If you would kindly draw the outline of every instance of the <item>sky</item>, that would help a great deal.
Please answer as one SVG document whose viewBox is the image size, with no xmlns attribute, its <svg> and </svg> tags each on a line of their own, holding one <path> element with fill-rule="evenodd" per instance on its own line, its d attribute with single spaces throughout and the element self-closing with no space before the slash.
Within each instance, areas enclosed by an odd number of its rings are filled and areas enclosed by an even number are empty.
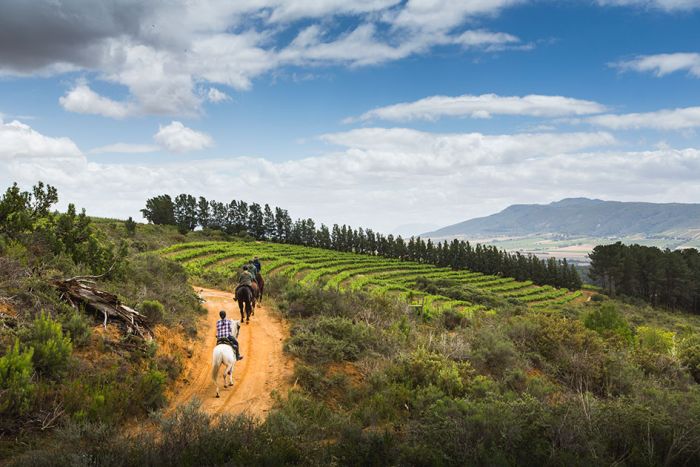
<svg viewBox="0 0 700 467">
<path fill-rule="evenodd" d="M 700 0 L 236 0 L 104 0 L 3 0 L 0 4 L 0 188 L 16 182 L 26 190 L 40 180 L 58 187 L 61 209 L 70 201 L 97 216 L 138 219 L 147 198 L 155 195 L 187 193 L 220 201 L 243 200 L 287 208 L 293 218 L 308 217 L 327 224 L 342 223 L 388 232 L 408 223 L 417 231 L 491 214 L 515 203 L 547 203 L 569 197 L 658 202 L 698 202 L 700 190 Z"/>
</svg>

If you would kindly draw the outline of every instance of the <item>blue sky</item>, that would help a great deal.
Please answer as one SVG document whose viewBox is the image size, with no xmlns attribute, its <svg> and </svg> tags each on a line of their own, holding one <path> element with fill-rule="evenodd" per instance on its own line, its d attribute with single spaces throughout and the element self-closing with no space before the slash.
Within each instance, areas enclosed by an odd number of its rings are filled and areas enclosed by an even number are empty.
<svg viewBox="0 0 700 467">
<path fill-rule="evenodd" d="M 89 1 L 26 2 L 10 0 L 0 6 L 0 184 L 15 181 L 27 187 L 39 179 L 57 186 L 64 202 L 72 201 L 98 216 L 137 217 L 146 197 L 163 192 L 199 194 L 221 200 L 242 199 L 286 206 L 294 216 L 312 217 L 327 223 L 350 223 L 388 231 L 401 224 L 446 225 L 522 202 L 547 203 L 569 195 L 626 200 L 695 202 L 699 197 L 700 164 L 700 0 L 604 0 L 576 1 L 478 0 L 246 1 L 235 2 L 205 1 L 189 10 L 186 2 L 111 0 L 97 8 Z"/>
</svg>

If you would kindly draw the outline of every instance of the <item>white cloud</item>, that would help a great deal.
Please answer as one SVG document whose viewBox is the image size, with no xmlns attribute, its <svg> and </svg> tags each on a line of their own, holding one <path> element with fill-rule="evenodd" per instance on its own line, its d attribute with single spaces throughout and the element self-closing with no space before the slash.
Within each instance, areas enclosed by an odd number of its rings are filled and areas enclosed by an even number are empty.
<svg viewBox="0 0 700 467">
<path fill-rule="evenodd" d="M 154 140 L 162 147 L 170 151 L 179 153 L 202 150 L 213 146 L 213 140 L 208 134 L 196 131 L 185 126 L 180 121 L 174 121 L 166 126 L 160 126 L 159 130 L 154 136 Z"/>
<path fill-rule="evenodd" d="M 51 158 L 63 160 L 67 158 L 81 157 L 81 152 L 72 140 L 64 137 L 54 138 L 43 135 L 27 125 L 15 120 L 6 124 L 0 120 L 0 161 L 3 161 L 24 158 Z"/>
<path fill-rule="evenodd" d="M 462 33 L 453 39 L 452 43 L 461 45 L 467 48 L 485 48 L 488 50 L 501 50 L 511 45 L 520 43 L 520 39 L 513 35 L 501 32 L 493 32 L 485 30 L 469 30 Z"/>
<path fill-rule="evenodd" d="M 544 117 L 555 117 L 592 114 L 606 111 L 606 106 L 595 102 L 560 96 L 532 95 L 522 96 L 501 96 L 494 94 L 483 94 L 485 95 L 439 96 L 428 97 L 413 102 L 403 103 L 377 108 L 369 111 L 356 118 L 347 119 L 346 122 L 361 120 L 365 121 L 375 119 L 398 121 L 421 120 L 436 120 L 442 117 L 456 117 L 489 118 L 493 115 L 514 115 Z"/>
<path fill-rule="evenodd" d="M 207 96 L 207 100 L 210 102 L 216 103 L 231 100 L 230 96 L 223 92 L 213 87 L 208 89 Z"/>
<path fill-rule="evenodd" d="M 95 11 L 88 11 L 78 2 L 57 1 L 38 4 L 21 0 L 5 0 L 0 17 L 0 30 L 8 40 L 0 41 L 0 74 L 24 76 L 35 74 L 57 74 L 79 70 L 95 73 L 91 78 L 123 86 L 129 91 L 124 103 L 96 94 L 85 81 L 70 90 L 59 100 L 66 110 L 118 118 L 134 115 L 198 115 L 206 101 L 215 102 L 210 94 L 198 91 L 219 84 L 238 90 L 250 89 L 254 80 L 264 74 L 286 66 L 325 66 L 329 65 L 366 66 L 387 62 L 426 52 L 435 46 L 454 45 L 486 51 L 529 47 L 512 34 L 475 29 L 464 31 L 463 25 L 475 26 L 481 16 L 496 14 L 520 0 L 411 0 L 404 2 L 397 0 L 246 0 L 223 2 L 219 0 L 152 2 L 112 1 Z M 341 30 L 335 26 L 334 17 L 342 16 L 348 27 Z"/>
<path fill-rule="evenodd" d="M 597 0 L 598 4 L 605 6 L 636 6 L 659 9 L 667 11 L 674 11 L 691 10 L 700 7 L 700 3 L 696 0 Z"/>
<path fill-rule="evenodd" d="M 700 54 L 696 53 L 671 53 L 669 54 L 662 54 L 639 56 L 631 60 L 623 61 L 612 64 L 612 66 L 624 71 L 650 72 L 659 77 L 672 73 L 680 71 L 686 71 L 691 75 L 700 78 Z"/>
<path fill-rule="evenodd" d="M 78 113 L 100 115 L 113 118 L 123 118 L 132 113 L 133 107 L 128 104 L 123 103 L 101 96 L 93 91 L 85 82 L 79 82 L 69 91 L 63 96 L 59 98 L 59 103 L 65 110 Z"/>
<path fill-rule="evenodd" d="M 14 157 L 0 160 L 0 187 L 15 181 L 27 187 L 39 180 L 57 186 L 62 200 L 86 207 L 90 215 L 136 217 L 148 197 L 163 193 L 177 194 L 185 192 L 225 201 L 235 198 L 281 206 L 289 209 L 293 216 L 311 217 L 326 223 L 349 223 L 388 231 L 395 226 L 409 222 L 428 222 L 445 225 L 480 215 L 490 214 L 512 203 L 545 202 L 569 196 L 586 196 L 610 199 L 691 202 L 700 197 L 697 175 L 700 171 L 700 150 L 662 148 L 649 151 L 627 152 L 617 149 L 615 139 L 606 133 L 487 135 L 477 134 L 435 134 L 406 129 L 367 128 L 323 136 L 325 140 L 340 146 L 336 151 L 317 157 L 281 162 L 258 158 L 233 157 L 213 160 L 175 161 L 159 165 L 127 163 L 96 163 L 83 156 L 70 140 L 48 138 L 27 127 L 13 123 L 3 126 L 0 138 L 0 155 L 14 146 L 4 133 L 18 131 L 45 143 L 12 152 L 32 157 Z M 54 141 L 58 146 L 48 151 L 46 141 Z M 53 155 L 72 153 L 71 158 L 58 158 Z"/>
<path fill-rule="evenodd" d="M 687 107 L 689 108 L 667 109 L 652 112 L 620 114 L 608 114 L 595 116 L 587 118 L 586 121 L 595 125 L 616 130 L 639 129 L 672 130 L 684 130 L 700 127 L 700 107 Z"/>
<path fill-rule="evenodd" d="M 143 144 L 119 143 L 114 143 L 116 144 L 107 145 L 94 148 L 88 151 L 88 154 L 103 154 L 107 153 L 124 154 L 131 154 L 150 153 L 159 151 L 160 147 L 155 145 Z"/>
</svg>

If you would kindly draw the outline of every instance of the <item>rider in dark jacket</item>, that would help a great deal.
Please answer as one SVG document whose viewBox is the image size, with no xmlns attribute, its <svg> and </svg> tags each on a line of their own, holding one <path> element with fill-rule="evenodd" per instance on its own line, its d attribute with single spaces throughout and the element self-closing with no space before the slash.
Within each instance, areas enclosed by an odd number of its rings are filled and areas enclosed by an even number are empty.
<svg viewBox="0 0 700 467">
<path fill-rule="evenodd" d="M 255 266 L 257 270 L 257 273 L 261 273 L 261 264 L 257 256 L 255 256 L 252 262 Z"/>
</svg>

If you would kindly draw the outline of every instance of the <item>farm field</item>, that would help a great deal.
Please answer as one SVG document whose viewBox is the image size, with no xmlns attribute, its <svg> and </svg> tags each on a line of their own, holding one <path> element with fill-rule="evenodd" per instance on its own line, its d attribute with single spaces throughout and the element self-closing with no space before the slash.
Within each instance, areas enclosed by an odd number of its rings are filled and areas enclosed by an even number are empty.
<svg viewBox="0 0 700 467">
<path fill-rule="evenodd" d="M 466 270 L 456 271 L 415 262 L 278 243 L 234 241 L 230 242 L 194 242 L 174 245 L 159 251 L 165 256 L 182 264 L 190 274 L 199 275 L 211 271 L 233 277 L 245 263 L 257 254 L 263 264 L 263 272 L 265 276 L 280 274 L 293 278 L 306 286 L 317 284 L 323 287 L 354 291 L 363 290 L 373 293 L 392 293 L 414 305 L 428 317 L 434 317 L 449 309 L 466 316 L 492 312 L 486 306 L 444 296 L 426 293 L 417 287 L 416 280 L 421 277 L 433 280 L 448 279 L 454 283 L 476 289 L 480 292 L 537 308 L 562 305 L 581 296 L 581 291 L 573 292 L 548 286 L 538 286 L 529 281 L 519 282 L 512 278 L 487 275 Z"/>
</svg>

